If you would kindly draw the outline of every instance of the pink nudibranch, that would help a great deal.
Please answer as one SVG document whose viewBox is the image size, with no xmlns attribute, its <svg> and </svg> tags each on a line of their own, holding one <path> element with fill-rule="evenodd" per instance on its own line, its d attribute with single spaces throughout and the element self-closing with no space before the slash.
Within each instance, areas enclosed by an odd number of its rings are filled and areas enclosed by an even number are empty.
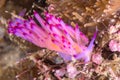
<svg viewBox="0 0 120 80">
<path fill-rule="evenodd" d="M 45 21 L 37 12 L 34 11 L 34 15 L 35 19 L 39 22 L 39 24 L 35 22 L 36 21 L 32 18 L 26 20 L 24 19 L 17 18 L 10 20 L 8 27 L 8 30 L 9 34 L 12 34 L 22 38 L 33 43 L 34 44 L 40 47 L 46 48 L 52 50 L 57 51 L 62 58 L 67 61 L 72 59 L 73 56 L 76 59 L 83 59 L 87 62 L 88 61 L 90 61 L 91 55 L 90 55 L 92 51 L 94 46 L 94 42 L 97 34 L 97 30 L 93 37 L 88 46 L 88 47 L 86 46 L 89 42 L 88 38 L 79 30 L 79 26 L 77 24 L 75 28 L 75 29 L 72 27 L 64 23 L 62 19 L 58 18 L 55 16 L 51 14 L 47 13 L 45 13 L 46 19 L 45 17 Z"/>
</svg>

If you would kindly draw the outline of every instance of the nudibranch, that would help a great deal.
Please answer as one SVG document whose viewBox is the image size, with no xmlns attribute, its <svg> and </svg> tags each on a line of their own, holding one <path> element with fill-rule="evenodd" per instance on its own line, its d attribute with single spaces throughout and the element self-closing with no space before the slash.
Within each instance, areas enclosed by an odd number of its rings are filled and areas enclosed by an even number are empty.
<svg viewBox="0 0 120 80">
<path fill-rule="evenodd" d="M 34 18 L 24 19 L 19 18 L 15 18 L 10 20 L 8 26 L 8 33 L 11 34 L 15 35 L 33 43 L 34 44 L 40 47 L 45 48 L 52 50 L 57 51 L 60 56 L 66 61 L 69 61 L 73 59 L 73 58 L 77 60 L 79 59 L 83 59 L 86 62 L 90 61 L 91 55 L 92 50 L 93 50 L 95 38 L 96 38 L 97 30 L 95 33 L 90 43 L 86 35 L 81 32 L 78 25 L 74 28 L 71 26 L 64 23 L 62 19 L 55 16 L 49 13 L 45 13 L 45 18 L 42 18 L 38 13 L 34 11 Z M 36 22 L 35 20 L 36 18 Z M 89 43 L 89 45 L 87 44 Z M 88 48 L 87 46 L 88 45 Z"/>
</svg>

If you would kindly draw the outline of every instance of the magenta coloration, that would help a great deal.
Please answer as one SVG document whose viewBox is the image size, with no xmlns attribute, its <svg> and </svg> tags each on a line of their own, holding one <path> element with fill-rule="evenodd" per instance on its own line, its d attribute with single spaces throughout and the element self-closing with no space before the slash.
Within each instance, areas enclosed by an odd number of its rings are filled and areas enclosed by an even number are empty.
<svg viewBox="0 0 120 80">
<path fill-rule="evenodd" d="M 109 42 L 109 47 L 111 51 L 115 52 L 116 51 L 120 52 L 120 41 L 114 40 L 114 39 Z"/>
<path fill-rule="evenodd" d="M 94 34 L 94 36 L 91 41 L 88 47 L 86 46 L 89 42 L 88 38 L 79 30 L 79 26 L 77 24 L 74 30 L 71 26 L 70 26 L 66 24 L 61 20 L 63 19 L 58 18 L 51 14 L 47 13 L 45 13 L 46 19 L 45 21 L 38 13 L 34 11 L 34 16 L 36 19 L 40 24 L 39 26 L 32 18 L 31 18 L 27 20 L 23 20 L 23 19 L 16 18 L 10 21 L 8 27 L 8 32 L 11 34 L 15 35 L 31 42 L 40 47 L 46 48 L 48 49 L 57 51 L 62 58 L 67 61 L 72 59 L 73 56 L 76 59 L 83 59 L 87 62 L 88 61 L 90 61 L 91 55 L 92 50 L 93 50 L 95 38 L 97 33 Z"/>
<path fill-rule="evenodd" d="M 110 26 L 109 31 L 110 37 L 111 39 L 109 43 L 109 49 L 113 52 L 118 51 L 116 52 L 120 52 L 120 25 L 118 24 L 114 25 L 116 26 Z"/>
</svg>

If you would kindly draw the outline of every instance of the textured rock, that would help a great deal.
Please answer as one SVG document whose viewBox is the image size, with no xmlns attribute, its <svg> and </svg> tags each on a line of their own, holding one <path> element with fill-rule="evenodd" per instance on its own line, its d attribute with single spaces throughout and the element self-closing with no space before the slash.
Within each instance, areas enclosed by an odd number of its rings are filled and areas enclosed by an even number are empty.
<svg viewBox="0 0 120 80">
<path fill-rule="evenodd" d="M 4 5 L 6 1 L 7 0 L 0 0 L 0 7 L 1 9 Z"/>
</svg>

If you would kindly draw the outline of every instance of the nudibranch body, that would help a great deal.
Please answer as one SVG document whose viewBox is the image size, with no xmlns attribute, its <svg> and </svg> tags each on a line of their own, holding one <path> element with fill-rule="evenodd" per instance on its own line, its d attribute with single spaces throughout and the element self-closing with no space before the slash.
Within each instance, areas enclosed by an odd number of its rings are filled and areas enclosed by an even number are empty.
<svg viewBox="0 0 120 80">
<path fill-rule="evenodd" d="M 93 49 L 94 45 L 94 43 L 96 36 L 97 33 L 95 33 L 89 45 L 88 44 L 89 43 L 89 41 L 87 37 L 79 30 L 79 26 L 77 24 L 75 28 L 74 28 L 69 25 L 65 24 L 62 20 L 63 19 L 58 18 L 55 16 L 51 14 L 47 13 L 45 13 L 46 18 L 44 19 L 36 12 L 34 12 L 34 16 L 35 18 L 39 23 L 39 24 L 35 22 L 36 21 L 32 18 L 26 20 L 26 19 L 15 18 L 15 19 L 10 20 L 8 27 L 8 30 L 9 34 L 12 34 L 22 38 L 33 43 L 34 44 L 40 47 L 46 48 L 52 50 L 57 51 L 62 58 L 67 61 L 72 60 L 72 56 L 73 57 L 76 59 L 84 59 L 86 62 L 89 61 L 91 56 L 90 55 Z M 87 44 L 89 46 L 87 48 Z"/>
</svg>

